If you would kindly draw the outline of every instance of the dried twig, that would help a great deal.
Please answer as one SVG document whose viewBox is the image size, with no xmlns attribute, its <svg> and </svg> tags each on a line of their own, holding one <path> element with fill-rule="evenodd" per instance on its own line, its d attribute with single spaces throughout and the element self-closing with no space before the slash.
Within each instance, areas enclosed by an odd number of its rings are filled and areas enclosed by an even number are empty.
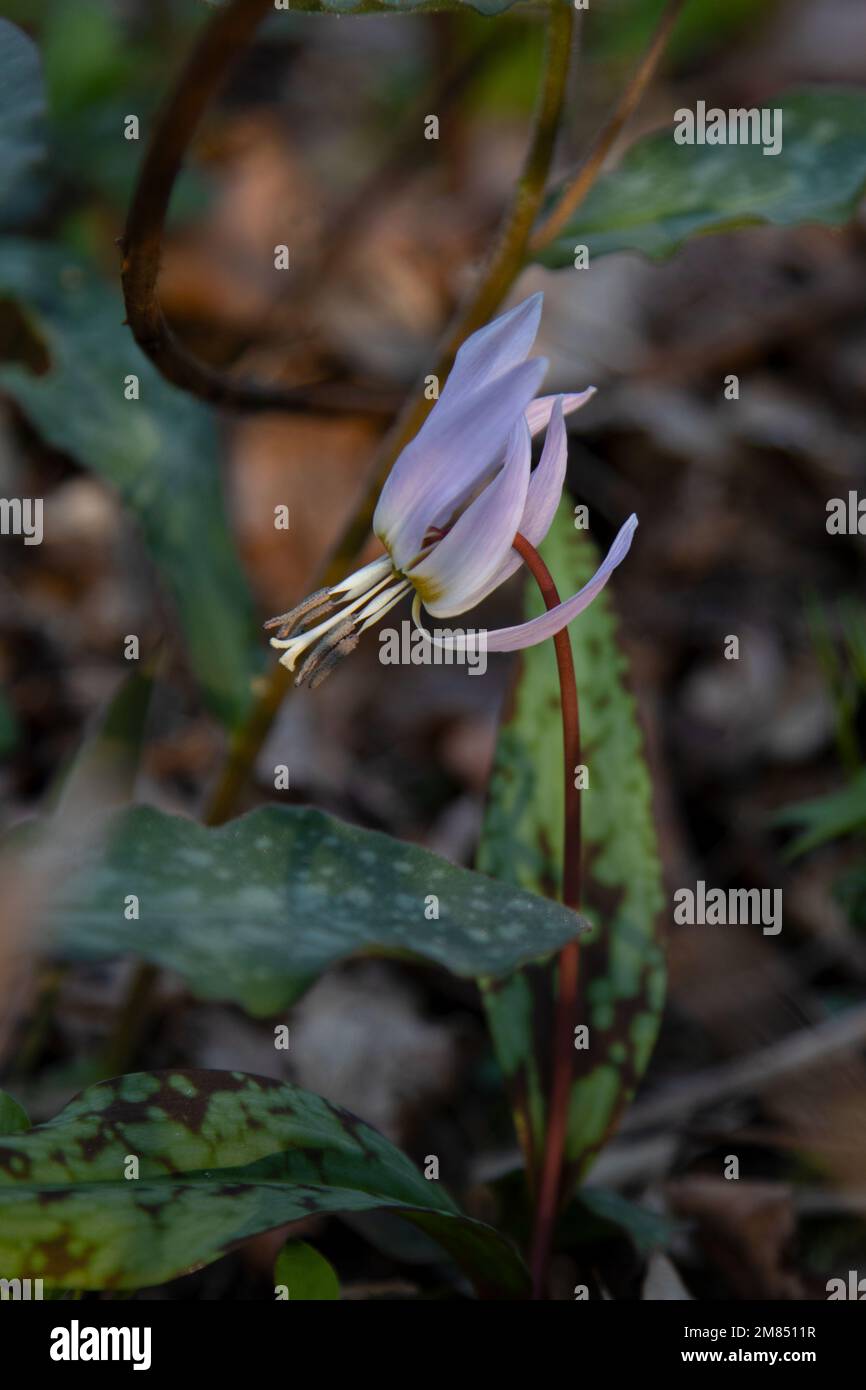
<svg viewBox="0 0 866 1390">
<path fill-rule="evenodd" d="M 647 1128 L 663 1126 L 683 1119 L 695 1111 L 721 1103 L 734 1097 L 762 1093 L 769 1085 L 799 1072 L 824 1063 L 837 1054 L 866 1044 L 866 1004 L 794 1033 L 756 1053 L 704 1071 L 651 1097 L 628 1112 L 620 1129 L 623 1134 Z"/>
<path fill-rule="evenodd" d="M 604 163 L 625 125 L 637 107 L 653 76 L 686 0 L 670 0 L 646 51 L 638 67 L 607 122 L 598 134 L 587 155 L 570 180 L 561 197 L 533 234 L 529 246 L 530 252 L 535 253 L 547 246 L 567 224 L 596 181 Z"/>
<path fill-rule="evenodd" d="M 336 411 L 391 413 L 392 397 L 344 382 L 322 382 L 292 387 L 248 382 L 228 376 L 199 361 L 180 344 L 167 323 L 156 295 L 163 233 L 172 190 L 201 117 L 266 13 L 272 9 L 272 0 L 232 0 L 208 23 L 192 50 L 154 125 L 140 171 L 121 243 L 123 258 L 121 275 L 128 322 L 137 343 L 167 380 L 196 396 L 219 405 L 247 410 Z"/>
</svg>

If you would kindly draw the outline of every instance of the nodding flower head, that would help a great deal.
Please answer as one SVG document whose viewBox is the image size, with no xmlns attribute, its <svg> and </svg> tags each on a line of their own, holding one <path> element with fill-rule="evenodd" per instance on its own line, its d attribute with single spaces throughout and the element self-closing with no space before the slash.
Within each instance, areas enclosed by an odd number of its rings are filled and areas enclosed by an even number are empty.
<svg viewBox="0 0 866 1390">
<path fill-rule="evenodd" d="M 353 650 L 364 632 L 412 590 L 412 615 L 419 629 L 421 607 L 438 619 L 461 614 L 476 605 L 521 566 L 521 557 L 512 547 L 517 532 L 537 547 L 548 531 L 560 500 L 568 460 L 564 416 L 585 404 L 595 392 L 593 387 L 572 395 L 535 396 L 548 365 L 544 358 L 529 358 L 541 315 L 542 294 L 536 294 L 466 339 L 440 396 L 415 438 L 403 449 L 384 485 L 374 514 L 373 529 L 387 552 L 337 584 L 314 593 L 295 608 L 264 625 L 275 632 L 270 644 L 284 653 L 279 660 L 292 672 L 302 656 L 295 683 L 319 684 L 340 658 Z M 623 525 L 598 571 L 582 589 L 547 613 L 520 625 L 484 633 L 487 650 L 504 651 L 530 646 L 556 634 L 594 599 L 628 551 L 638 519 L 633 514 Z M 538 466 L 531 471 L 531 438 L 546 427 L 547 433 Z M 427 635 L 438 647 L 461 647 L 473 639 L 462 634 L 444 638 Z"/>
</svg>

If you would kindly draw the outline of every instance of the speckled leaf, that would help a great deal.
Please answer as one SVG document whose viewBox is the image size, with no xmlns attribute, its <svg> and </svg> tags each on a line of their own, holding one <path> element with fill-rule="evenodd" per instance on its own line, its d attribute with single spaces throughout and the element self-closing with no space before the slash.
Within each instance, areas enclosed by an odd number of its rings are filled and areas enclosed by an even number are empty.
<svg viewBox="0 0 866 1390">
<path fill-rule="evenodd" d="M 123 301 L 91 270 L 58 247 L 8 239 L 0 242 L 0 298 L 10 298 L 20 305 L 49 357 L 48 371 L 36 374 L 17 362 L 0 367 L 0 388 L 12 395 L 44 439 L 111 483 L 136 519 L 155 562 L 173 594 L 184 631 L 189 661 L 214 711 L 230 724 L 241 716 L 250 701 L 254 646 L 251 603 L 227 525 L 220 482 L 216 427 L 209 409 L 167 384 L 139 350 L 124 325 Z M 125 400 L 123 382 L 128 373 L 139 376 L 140 399 Z"/>
<path fill-rule="evenodd" d="M 254 1234 L 315 1214 L 387 1209 L 397 1212 L 435 1238 L 479 1288 L 513 1298 L 525 1292 L 525 1268 L 511 1245 L 493 1229 L 462 1214 L 439 1182 L 427 1181 L 405 1155 L 356 1117 L 312 1094 L 271 1079 L 237 1073 L 190 1070 L 132 1074 L 88 1088 L 52 1121 L 0 1142 L 0 1269 L 5 1277 L 39 1277 L 49 1289 L 125 1289 L 157 1284 L 209 1262 Z M 130 1158 L 138 1160 L 138 1177 L 132 1176 Z"/>
<path fill-rule="evenodd" d="M 287 1007 L 328 965 L 363 950 L 410 954 L 466 977 L 503 973 L 570 938 L 583 924 L 561 906 L 451 864 L 422 849 L 340 821 L 312 808 L 262 808 L 219 828 L 209 828 L 142 806 L 121 812 L 108 822 L 106 839 L 82 864 L 70 864 L 53 915 L 59 951 L 79 957 L 100 958 L 132 951 L 183 976 L 199 996 L 236 1001 L 254 1014 L 267 1015 Z M 139 920 L 126 921 L 123 906 L 129 894 L 139 899 Z M 438 899 L 438 920 L 426 917 L 433 895 Z"/>
<path fill-rule="evenodd" d="M 580 696 L 583 763 L 588 766 L 589 788 L 582 793 L 586 914 L 594 926 L 581 948 L 579 1017 L 590 1026 L 590 1049 L 576 1050 L 567 1149 L 573 1175 L 583 1175 L 634 1091 L 654 1046 L 664 994 L 664 962 L 656 928 L 663 897 L 650 802 L 650 785 L 632 698 L 625 685 L 626 663 L 618 645 L 608 589 L 570 628 Z M 563 774 L 558 682 L 552 643 L 524 651 L 509 710 L 501 728 L 478 862 L 482 870 L 524 888 L 556 894 L 561 883 Z M 500 983 L 485 982 L 484 997 L 495 1045 L 511 1094 L 517 1127 L 531 1176 L 535 1174 L 543 1144 L 552 1035 L 551 966 L 532 966 Z M 562 594 L 571 594 L 588 579 L 598 564 L 597 551 L 586 534 L 574 529 L 570 504 L 565 500 L 541 550 Z M 526 617 L 543 611 L 535 586 L 527 586 Z"/>
<path fill-rule="evenodd" d="M 23 210 L 22 195 L 26 196 L 26 185 L 45 154 L 45 103 L 38 51 L 30 38 L 14 25 L 0 18 L 0 225 L 7 226 L 19 210 Z"/>
<path fill-rule="evenodd" d="M 274 1267 L 274 1283 L 276 1288 L 281 1290 L 280 1296 L 283 1301 L 336 1301 L 341 1297 L 338 1277 L 332 1266 L 319 1251 L 304 1242 L 288 1240 L 277 1257 Z"/>
<path fill-rule="evenodd" d="M 760 144 L 676 145 L 673 117 L 667 130 L 642 139 L 632 146 L 617 169 L 599 179 L 570 225 L 538 257 L 550 267 L 573 267 L 575 244 L 587 244 L 591 260 L 615 251 L 632 250 L 657 258 L 672 254 L 691 236 L 760 223 L 787 225 L 817 222 L 835 225 L 850 220 L 866 186 L 866 93 L 862 89 L 826 86 L 789 91 L 765 100 L 764 107 L 782 109 L 783 148 L 777 155 L 765 155 Z"/>
</svg>

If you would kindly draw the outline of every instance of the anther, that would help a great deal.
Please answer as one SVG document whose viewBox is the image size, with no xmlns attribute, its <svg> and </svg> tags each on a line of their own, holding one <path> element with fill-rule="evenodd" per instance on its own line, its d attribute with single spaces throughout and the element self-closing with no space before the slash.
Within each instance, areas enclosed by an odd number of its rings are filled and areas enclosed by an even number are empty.
<svg viewBox="0 0 866 1390">
<path fill-rule="evenodd" d="M 331 597 L 330 589 L 322 588 L 309 596 L 293 609 L 266 621 L 263 626 L 265 630 L 278 629 L 276 636 L 277 640 L 285 640 L 305 622 L 313 621 L 317 622 L 333 611 L 337 606 Z"/>
<path fill-rule="evenodd" d="M 307 656 L 299 668 L 295 680 L 296 686 L 300 686 L 309 680 L 312 689 L 330 672 L 340 656 L 348 654 L 357 644 L 358 636 L 355 632 L 357 622 L 352 616 L 329 630 Z M 313 680 L 320 667 L 324 667 L 319 678 Z M 345 644 L 355 634 L 351 645 Z"/>
</svg>

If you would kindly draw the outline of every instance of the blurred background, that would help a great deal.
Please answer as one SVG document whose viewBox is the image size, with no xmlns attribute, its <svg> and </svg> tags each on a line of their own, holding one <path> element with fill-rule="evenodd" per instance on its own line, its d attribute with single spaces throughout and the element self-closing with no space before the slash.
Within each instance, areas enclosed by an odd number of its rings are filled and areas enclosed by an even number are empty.
<svg viewBox="0 0 866 1390">
<path fill-rule="evenodd" d="M 591 1174 L 592 1185 L 620 1197 L 589 1235 L 595 1277 L 618 1297 L 640 1296 L 647 1244 L 662 1238 L 696 1298 L 823 1298 L 827 1278 L 866 1265 L 866 870 L 863 859 L 866 614 L 864 537 L 826 534 L 826 500 L 866 486 L 866 227 L 860 217 L 843 229 L 758 227 L 694 240 L 665 263 L 612 254 L 583 274 L 528 269 L 509 301 L 546 291 L 540 350 L 551 359 L 547 391 L 599 387 L 595 401 L 571 420 L 569 486 L 603 546 L 632 509 L 640 516 L 639 536 L 613 587 L 650 761 L 666 886 L 782 887 L 785 930 L 772 938 L 751 927 L 666 927 L 671 988 L 662 1037 L 630 1120 Z M 276 14 L 264 25 L 205 121 L 175 194 L 159 284 L 162 304 L 179 337 L 206 361 L 266 381 L 348 379 L 402 398 L 431 359 L 437 338 L 476 273 L 522 162 L 542 51 L 537 14 L 520 7 L 491 21 L 469 13 L 346 18 Z M 45 498 L 45 541 L 34 548 L 3 538 L 0 583 L 0 785 L 6 831 L 39 811 L 125 674 L 124 636 L 164 649 L 137 795 L 168 810 L 199 816 L 225 750 L 225 735 L 188 671 L 177 608 L 111 478 L 86 469 L 12 393 L 0 395 L 0 493 Z M 416 1155 L 443 1154 L 486 1214 L 490 1180 L 514 1167 L 507 1106 L 473 990 L 443 975 L 368 960 L 329 973 L 292 1012 L 293 1052 L 274 1055 L 272 1025 L 190 998 L 179 981 L 161 975 L 132 1059 L 136 1066 L 192 1065 L 281 1074 L 346 1105 Z M 269 734 L 244 806 L 273 800 L 274 765 L 292 766 L 290 797 L 472 864 L 510 662 L 496 657 L 483 681 L 458 668 L 382 668 L 374 635 L 319 691 L 293 694 Z M 51 158 L 20 186 L 3 223 L 66 256 L 95 262 L 108 292 L 120 275 L 117 245 L 143 145 L 119 137 L 129 112 L 146 124 L 210 7 L 192 0 L 1 0 L 0 14 L 22 25 L 40 45 L 48 96 Z M 213 459 L 249 591 L 249 641 L 263 672 L 272 659 L 254 625 L 299 601 L 357 503 L 385 419 L 343 412 L 334 416 L 217 414 Z M 791 83 L 866 82 L 866 7 L 858 0 L 691 0 L 657 79 L 625 134 L 624 146 L 700 98 L 721 107 L 768 104 Z M 94 1078 L 133 966 L 56 969 L 38 961 L 11 1012 L 3 1081 L 41 1119 Z M 609 0 L 588 13 L 555 167 L 571 167 L 618 96 L 659 15 L 658 0 Z M 347 1297 L 402 1296 L 425 1286 L 425 1271 L 362 1242 L 357 1224 L 312 1222 L 309 1229 L 346 1274 Z M 170 1297 L 265 1297 L 278 1232 L 169 1287 Z M 52 356 L 0 276 L 0 356 L 38 377 Z M 517 620 L 521 585 L 516 578 L 484 610 L 492 625 Z M 167 464 L 179 474 L 195 445 L 168 429 Z M 272 268 L 276 244 L 291 245 L 291 278 Z M 183 543 L 197 547 L 199 514 L 190 506 Z M 741 1181 L 721 1178 L 726 1154 L 740 1155 Z M 422 138 L 427 113 L 440 116 L 439 141 Z M 274 507 L 290 507 L 291 530 L 274 529 Z M 723 659 L 728 635 L 740 637 L 740 660 Z M 727 374 L 739 375 L 739 401 L 724 398 Z M 845 1009 L 851 1025 L 843 1039 L 832 1029 Z"/>
</svg>

